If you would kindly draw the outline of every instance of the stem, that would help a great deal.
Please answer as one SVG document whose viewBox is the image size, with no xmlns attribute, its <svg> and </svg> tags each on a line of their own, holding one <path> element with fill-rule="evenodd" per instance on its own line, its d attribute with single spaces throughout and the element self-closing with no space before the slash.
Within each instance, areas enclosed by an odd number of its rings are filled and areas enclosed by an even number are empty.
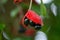
<svg viewBox="0 0 60 40">
<path fill-rule="evenodd" d="M 31 10 L 32 4 L 32 0 L 30 0 L 30 1 L 29 9 L 27 10 Z"/>
</svg>

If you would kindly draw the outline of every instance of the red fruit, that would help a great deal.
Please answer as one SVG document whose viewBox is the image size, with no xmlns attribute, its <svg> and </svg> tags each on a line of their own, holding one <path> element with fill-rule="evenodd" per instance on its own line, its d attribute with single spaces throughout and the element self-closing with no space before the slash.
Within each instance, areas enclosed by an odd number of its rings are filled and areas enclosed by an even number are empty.
<svg viewBox="0 0 60 40">
<path fill-rule="evenodd" d="M 14 0 L 14 3 L 17 4 L 21 3 L 23 0 Z"/>
<path fill-rule="evenodd" d="M 28 36 L 33 36 L 35 34 L 35 30 L 31 29 L 27 29 L 29 30 L 26 30 L 25 35 Z"/>
</svg>

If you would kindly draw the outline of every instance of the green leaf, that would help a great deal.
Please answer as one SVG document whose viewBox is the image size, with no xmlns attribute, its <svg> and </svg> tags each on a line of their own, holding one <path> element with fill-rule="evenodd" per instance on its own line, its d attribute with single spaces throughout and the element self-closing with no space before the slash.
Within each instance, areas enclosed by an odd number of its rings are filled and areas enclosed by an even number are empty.
<svg viewBox="0 0 60 40">
<path fill-rule="evenodd" d="M 42 1 L 43 0 L 41 0 L 40 9 L 41 14 L 43 17 L 47 17 L 47 10 L 45 6 Z"/>
<path fill-rule="evenodd" d="M 47 15 L 47 13 L 46 8 L 42 3 L 40 6 L 41 16 L 42 14 L 45 18 Z"/>
<path fill-rule="evenodd" d="M 24 3 L 19 4 L 21 5 L 23 9 L 28 9 L 29 5 L 28 5 Z"/>
<path fill-rule="evenodd" d="M 3 30 L 5 28 L 5 24 L 0 24 L 0 30 Z"/>
<path fill-rule="evenodd" d="M 19 38 L 15 38 L 12 40 L 22 40 Z"/>
<path fill-rule="evenodd" d="M 32 37 L 23 37 L 22 40 L 32 40 Z"/>
<path fill-rule="evenodd" d="M 10 15 L 13 19 L 18 13 L 20 11 L 19 8 L 16 8 L 12 10 L 10 14 Z"/>
<path fill-rule="evenodd" d="M 4 4 L 9 0 L 0 0 L 0 4 Z"/>
<path fill-rule="evenodd" d="M 38 14 L 40 15 L 40 11 L 39 7 L 40 9 L 39 5 L 33 4 L 32 6 L 32 10 L 33 10 Z"/>
</svg>

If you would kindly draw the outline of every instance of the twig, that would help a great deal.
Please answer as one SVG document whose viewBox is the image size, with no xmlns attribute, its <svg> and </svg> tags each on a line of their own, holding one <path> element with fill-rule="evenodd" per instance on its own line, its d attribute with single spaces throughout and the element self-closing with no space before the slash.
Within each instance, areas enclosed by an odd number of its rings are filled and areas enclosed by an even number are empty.
<svg viewBox="0 0 60 40">
<path fill-rule="evenodd" d="M 29 9 L 27 10 L 31 10 L 32 4 L 32 0 L 30 0 L 30 1 Z"/>
</svg>

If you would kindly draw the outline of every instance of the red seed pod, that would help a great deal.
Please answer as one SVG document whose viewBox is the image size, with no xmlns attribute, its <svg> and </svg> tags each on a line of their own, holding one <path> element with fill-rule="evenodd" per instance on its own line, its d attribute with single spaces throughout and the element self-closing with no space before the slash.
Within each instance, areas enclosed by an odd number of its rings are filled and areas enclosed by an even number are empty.
<svg viewBox="0 0 60 40">
<path fill-rule="evenodd" d="M 28 11 L 25 15 L 22 20 L 22 23 L 23 27 L 27 28 L 25 27 L 27 27 L 24 23 L 24 18 L 26 17 L 30 20 L 31 20 L 36 24 L 41 24 L 39 25 L 43 26 L 43 22 L 41 17 L 35 12 L 32 10 L 28 10 Z"/>
<path fill-rule="evenodd" d="M 31 29 L 29 29 L 25 31 L 25 35 L 28 36 L 34 36 L 35 30 Z"/>
<path fill-rule="evenodd" d="M 17 4 L 21 3 L 23 0 L 14 0 L 14 3 Z"/>
</svg>

